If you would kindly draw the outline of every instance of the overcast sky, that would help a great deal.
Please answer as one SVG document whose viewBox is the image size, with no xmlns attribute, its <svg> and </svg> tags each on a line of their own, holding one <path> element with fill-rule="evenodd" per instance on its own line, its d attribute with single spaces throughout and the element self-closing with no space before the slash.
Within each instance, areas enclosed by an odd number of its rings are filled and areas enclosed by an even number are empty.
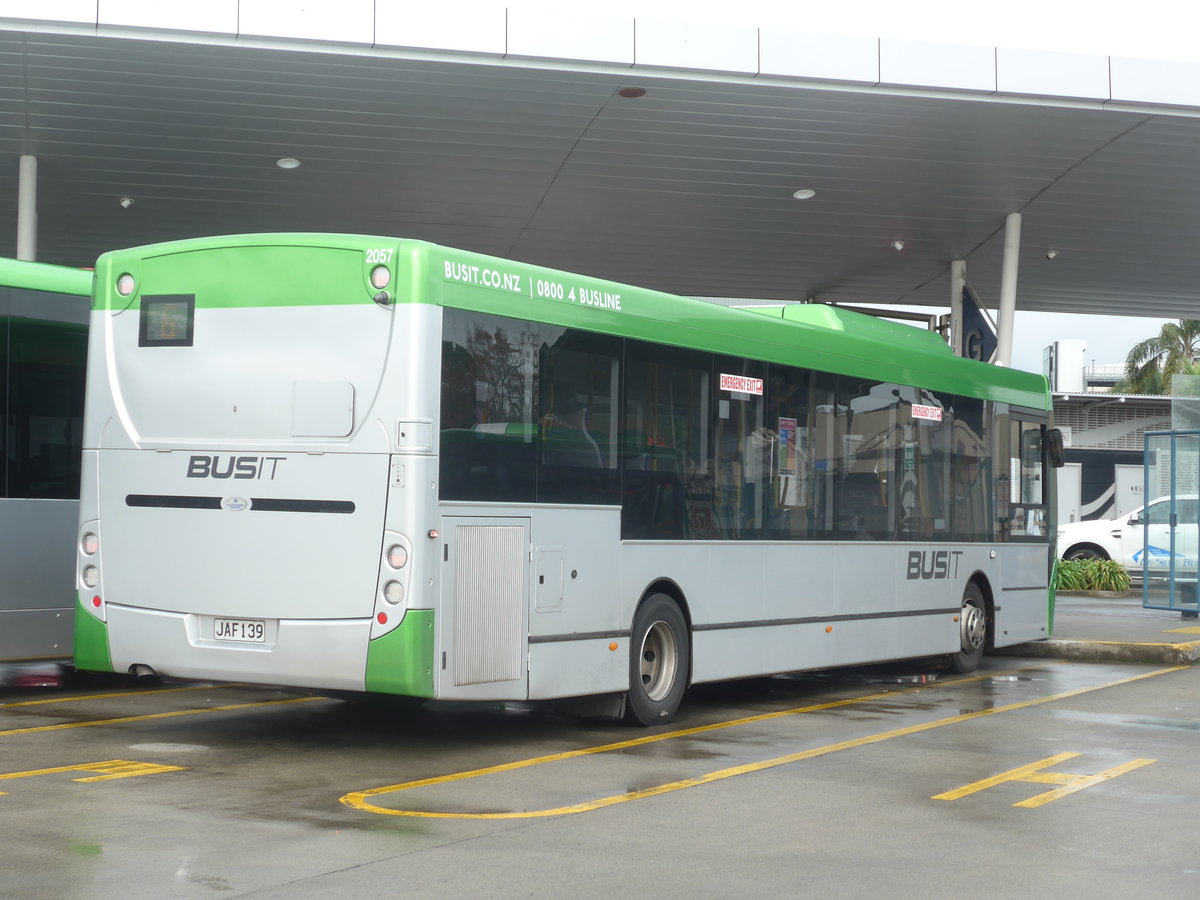
<svg viewBox="0 0 1200 900">
<path fill-rule="evenodd" d="M 972 3 L 961 0 L 773 0 L 608 0 L 586 8 L 596 14 L 786 28 L 803 32 L 853 35 L 1200 62 L 1200 4 L 1187 0 L 1142 0 L 1136 3 L 1119 3 L 1102 0 L 1008 0 L 999 4 Z M 1056 340 L 1086 340 L 1088 364 L 1123 363 L 1128 350 L 1138 341 L 1156 334 L 1166 320 L 1140 317 L 1087 316 L 1017 311 L 1013 348 L 1013 367 L 1040 373 L 1043 347 Z M 561 0 L 507 0 L 508 7 L 563 9 Z"/>
<path fill-rule="evenodd" d="M 1056 340 L 1083 340 L 1087 341 L 1086 365 L 1124 364 L 1127 353 L 1139 341 L 1158 334 L 1163 324 L 1171 320 L 1143 317 L 1090 316 L 1018 311 L 1014 335 L 1012 364 L 1014 368 L 1037 372 L 1042 372 L 1042 349 Z"/>
</svg>

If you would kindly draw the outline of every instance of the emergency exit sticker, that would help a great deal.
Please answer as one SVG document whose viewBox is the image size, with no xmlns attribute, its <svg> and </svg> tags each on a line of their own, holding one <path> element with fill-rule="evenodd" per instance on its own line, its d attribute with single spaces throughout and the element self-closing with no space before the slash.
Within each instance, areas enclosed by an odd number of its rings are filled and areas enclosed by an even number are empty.
<svg viewBox="0 0 1200 900">
<path fill-rule="evenodd" d="M 757 395 L 761 396 L 763 392 L 763 379 L 744 376 L 720 373 L 720 390 Z"/>
<path fill-rule="evenodd" d="M 912 416 L 917 419 L 923 419 L 931 421 L 941 422 L 943 418 L 943 412 L 941 408 L 914 404 L 912 407 Z"/>
</svg>

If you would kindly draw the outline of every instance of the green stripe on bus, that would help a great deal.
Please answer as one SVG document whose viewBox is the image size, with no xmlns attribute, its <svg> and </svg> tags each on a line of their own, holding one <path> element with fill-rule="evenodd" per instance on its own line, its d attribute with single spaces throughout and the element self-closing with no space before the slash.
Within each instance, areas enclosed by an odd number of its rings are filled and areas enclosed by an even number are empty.
<svg viewBox="0 0 1200 900">
<path fill-rule="evenodd" d="M 4 286 L 84 297 L 91 297 L 93 284 L 93 273 L 88 270 L 9 259 L 0 257 L 0 283 Z"/>
<path fill-rule="evenodd" d="M 85 671 L 113 672 L 107 633 L 107 625 L 98 619 L 84 608 L 77 593 L 74 635 L 74 658 L 76 667 Z"/>
<path fill-rule="evenodd" d="M 396 630 L 369 642 L 365 686 L 366 691 L 429 698 L 435 696 L 432 668 L 434 664 L 434 612 L 430 610 L 408 610 Z"/>
</svg>

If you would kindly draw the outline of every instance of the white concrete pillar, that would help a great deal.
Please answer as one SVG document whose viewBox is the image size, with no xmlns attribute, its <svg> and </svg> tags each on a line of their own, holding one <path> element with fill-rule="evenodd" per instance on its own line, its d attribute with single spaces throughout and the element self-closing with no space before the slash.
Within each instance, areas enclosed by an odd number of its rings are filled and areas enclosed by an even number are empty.
<svg viewBox="0 0 1200 900">
<path fill-rule="evenodd" d="M 37 157 L 30 155 L 22 155 L 19 160 L 18 190 L 17 237 L 16 258 L 22 260 L 35 261 L 37 257 Z"/>
<path fill-rule="evenodd" d="M 997 340 L 996 365 L 1011 366 L 1013 333 L 1014 329 L 1019 255 L 1022 217 L 1020 213 L 1010 213 L 1006 219 L 1000 298 L 997 323 Z"/>
<path fill-rule="evenodd" d="M 963 294 L 966 282 L 966 260 L 952 260 L 950 271 L 951 280 L 950 293 L 950 304 L 951 326 L 950 345 L 957 356 L 963 356 Z"/>
</svg>

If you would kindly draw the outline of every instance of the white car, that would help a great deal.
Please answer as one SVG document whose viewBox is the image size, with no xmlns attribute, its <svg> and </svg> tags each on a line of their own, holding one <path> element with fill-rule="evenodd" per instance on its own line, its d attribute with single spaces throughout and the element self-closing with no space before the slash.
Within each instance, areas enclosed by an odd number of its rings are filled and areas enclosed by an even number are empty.
<svg viewBox="0 0 1200 900">
<path fill-rule="evenodd" d="M 1170 519 L 1171 506 L 1169 497 L 1159 498 L 1127 515 L 1111 519 L 1076 522 L 1059 526 L 1057 533 L 1057 548 L 1062 559 L 1093 558 L 1118 560 L 1131 574 L 1140 576 L 1146 568 L 1150 570 L 1160 569 L 1166 577 L 1174 553 L 1176 573 L 1195 573 L 1197 568 L 1198 542 L 1198 499 L 1194 494 L 1176 497 L 1176 523 L 1173 528 Z M 1172 531 L 1175 545 L 1172 549 Z"/>
</svg>

